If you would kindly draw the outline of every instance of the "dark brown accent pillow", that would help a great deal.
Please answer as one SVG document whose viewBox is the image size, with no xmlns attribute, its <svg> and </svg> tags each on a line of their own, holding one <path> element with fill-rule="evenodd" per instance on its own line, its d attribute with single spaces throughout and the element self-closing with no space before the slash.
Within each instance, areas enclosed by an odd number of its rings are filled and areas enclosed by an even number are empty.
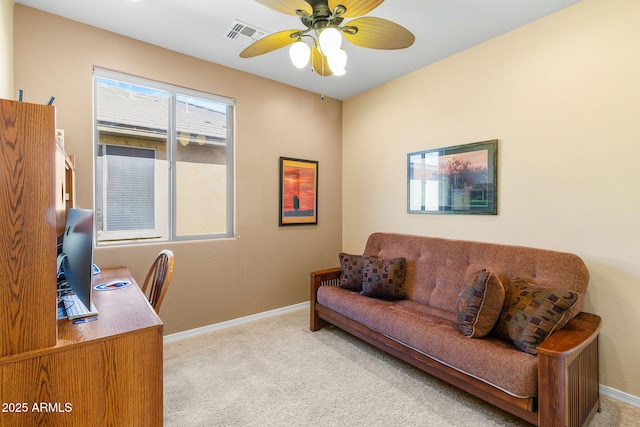
<svg viewBox="0 0 640 427">
<path fill-rule="evenodd" d="M 339 255 L 341 271 L 340 282 L 340 287 L 346 289 L 357 291 L 361 291 L 362 289 L 363 271 L 362 273 L 363 265 L 362 261 L 363 255 L 353 255 L 344 253 L 340 253 Z"/>
<path fill-rule="evenodd" d="M 471 276 L 462 290 L 459 296 L 457 304 L 457 313 L 459 326 L 464 336 L 472 338 L 481 338 L 485 336 L 492 330 L 500 316 L 504 304 L 505 296 L 505 291 L 503 285 L 496 275 L 488 270 L 484 269 Z"/>
<path fill-rule="evenodd" d="M 406 299 L 407 297 L 404 287 L 404 279 L 405 275 L 406 259 L 402 257 L 386 259 L 380 259 L 363 255 L 363 278 L 361 295 L 377 298 L 392 300 Z"/>
<path fill-rule="evenodd" d="M 496 328 L 497 334 L 504 339 L 512 341 L 519 349 L 530 354 L 537 355 L 537 348 L 539 344 L 558 328 L 565 314 L 578 300 L 578 294 L 568 290 L 539 288 L 522 278 L 517 278 L 506 287 L 505 304 Z"/>
</svg>

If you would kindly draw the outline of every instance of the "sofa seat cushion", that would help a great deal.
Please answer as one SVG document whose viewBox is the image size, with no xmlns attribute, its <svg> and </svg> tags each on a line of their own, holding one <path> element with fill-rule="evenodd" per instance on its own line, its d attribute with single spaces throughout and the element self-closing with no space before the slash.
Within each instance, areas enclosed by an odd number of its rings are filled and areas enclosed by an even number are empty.
<svg viewBox="0 0 640 427">
<path fill-rule="evenodd" d="M 332 286 L 323 286 L 318 289 L 317 298 L 318 303 L 377 332 L 389 337 L 451 367 L 492 385 L 516 397 L 533 397 L 537 395 L 537 357 L 520 351 L 512 344 L 491 336 L 481 339 L 471 339 L 462 335 L 455 317 L 440 317 L 436 313 L 417 309 L 406 301 L 399 302 L 368 298 L 355 292 Z"/>
</svg>

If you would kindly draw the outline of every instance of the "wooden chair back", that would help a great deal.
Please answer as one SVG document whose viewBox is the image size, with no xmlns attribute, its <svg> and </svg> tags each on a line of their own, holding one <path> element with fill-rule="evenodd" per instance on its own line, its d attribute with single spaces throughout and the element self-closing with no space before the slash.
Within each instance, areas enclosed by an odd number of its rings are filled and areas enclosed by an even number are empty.
<svg viewBox="0 0 640 427">
<path fill-rule="evenodd" d="M 161 304 L 167 291 L 171 280 L 174 262 L 174 255 L 172 251 L 165 249 L 158 254 L 147 275 L 142 288 L 143 292 L 156 312 L 159 313 Z"/>
</svg>

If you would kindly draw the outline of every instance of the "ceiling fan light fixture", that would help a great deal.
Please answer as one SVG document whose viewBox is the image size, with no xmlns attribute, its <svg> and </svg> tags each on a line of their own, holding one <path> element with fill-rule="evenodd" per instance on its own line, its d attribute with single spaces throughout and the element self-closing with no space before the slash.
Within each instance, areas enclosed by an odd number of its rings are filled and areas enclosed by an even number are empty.
<svg viewBox="0 0 640 427">
<path fill-rule="evenodd" d="M 339 49 L 327 55 L 327 62 L 329 67 L 334 75 L 340 76 L 345 74 L 345 70 L 347 61 L 347 54 L 343 49 Z"/>
<path fill-rule="evenodd" d="M 398 24 L 382 18 L 364 16 L 386 0 L 255 0 L 275 11 L 298 17 L 305 28 L 280 31 L 257 40 L 240 53 L 240 58 L 251 58 L 288 46 L 290 58 L 295 67 L 302 69 L 310 63 L 313 71 L 323 77 L 333 75 L 339 76 L 346 74 L 347 53 L 341 48 L 344 38 L 355 46 L 373 49 L 391 50 L 408 48 L 414 43 L 415 37 L 410 31 Z M 309 45 L 302 41 L 305 36 L 312 40 Z M 343 24 L 345 18 L 355 18 L 348 21 Z"/>
<path fill-rule="evenodd" d="M 300 39 L 292 44 L 289 50 L 289 54 L 291 61 L 296 68 L 301 69 L 305 68 L 309 62 L 310 58 L 310 47 Z"/>
<path fill-rule="evenodd" d="M 342 35 L 340 31 L 335 27 L 330 26 L 323 29 L 319 34 L 319 40 L 320 48 L 324 55 L 328 56 L 335 51 L 339 50 L 341 48 L 342 40 Z"/>
</svg>

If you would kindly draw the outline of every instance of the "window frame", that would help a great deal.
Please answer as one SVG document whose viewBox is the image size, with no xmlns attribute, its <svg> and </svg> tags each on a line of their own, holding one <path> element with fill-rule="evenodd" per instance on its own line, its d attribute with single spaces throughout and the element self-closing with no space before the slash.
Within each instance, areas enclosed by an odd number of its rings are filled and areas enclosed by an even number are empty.
<svg viewBox="0 0 640 427">
<path fill-rule="evenodd" d="M 138 231 L 130 230 L 117 233 L 125 235 L 129 233 L 128 237 L 119 240 L 103 239 L 98 239 L 98 231 L 96 226 L 96 246 L 106 246 L 136 244 L 145 244 L 161 242 L 206 240 L 232 238 L 235 234 L 235 99 L 183 87 L 160 82 L 114 71 L 94 67 L 92 80 L 93 86 L 94 107 L 93 114 L 94 140 L 93 149 L 95 186 L 94 191 L 94 209 L 98 209 L 97 190 L 99 185 L 105 186 L 104 169 L 102 172 L 103 176 L 98 176 L 98 151 L 100 142 L 97 113 L 98 106 L 97 87 L 97 79 L 107 79 L 157 90 L 167 92 L 169 97 L 167 132 L 167 152 L 168 174 L 169 178 L 167 184 L 155 181 L 156 185 L 165 185 L 169 202 L 168 211 L 167 238 L 146 238 Z M 197 234 L 191 235 L 177 235 L 177 196 L 176 192 L 177 184 L 177 153 L 178 135 L 176 127 L 176 97 L 194 98 L 221 104 L 226 110 L 225 178 L 226 182 L 226 220 L 225 231 L 220 233 Z"/>
</svg>

